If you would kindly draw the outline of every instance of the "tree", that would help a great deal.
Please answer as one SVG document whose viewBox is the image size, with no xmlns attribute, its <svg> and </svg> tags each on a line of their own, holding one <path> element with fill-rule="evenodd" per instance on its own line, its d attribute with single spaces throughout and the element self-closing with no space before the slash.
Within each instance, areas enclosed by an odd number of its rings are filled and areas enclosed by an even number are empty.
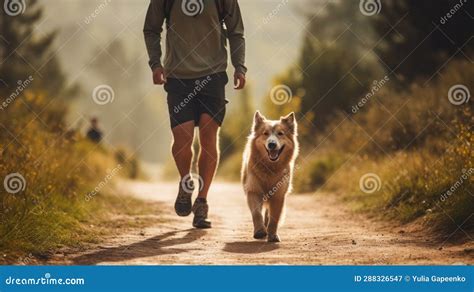
<svg viewBox="0 0 474 292">
<path fill-rule="evenodd" d="M 451 59 L 463 58 L 467 55 L 472 55 L 472 40 L 471 42 L 473 24 L 472 19 L 472 1 L 447 0 L 440 1 L 426 0 L 411 1 L 407 0 L 386 0 L 382 2 L 382 7 L 379 15 L 369 17 L 373 28 L 376 33 L 376 38 L 381 40 L 375 50 L 383 63 L 396 73 L 401 84 L 413 82 L 418 77 L 430 78 Z"/>
<path fill-rule="evenodd" d="M 42 19 L 42 9 L 39 5 L 37 0 L 31 0 L 25 5 L 22 1 L 12 2 L 8 5 L 8 1 L 4 1 L 5 3 L 0 11 L 0 93 L 8 95 L 16 90 L 19 84 L 31 77 L 33 80 L 28 86 L 29 89 L 37 89 L 43 91 L 48 98 L 53 98 L 58 96 L 71 97 L 77 93 L 77 86 L 68 87 L 66 84 L 66 78 L 61 70 L 59 62 L 52 49 L 54 40 L 56 36 L 56 32 L 52 32 L 40 37 L 35 31 L 35 25 Z"/>
<path fill-rule="evenodd" d="M 367 93 L 372 83 L 383 78 L 383 71 L 371 50 L 372 46 L 373 33 L 369 24 L 367 17 L 360 13 L 358 2 L 354 1 L 330 2 L 325 8 L 308 6 L 305 11 L 311 11 L 306 15 L 309 20 L 304 37 L 299 62 L 292 68 L 279 80 L 292 89 L 293 98 L 300 98 L 300 119 L 308 124 L 303 138 L 314 139 L 314 133 L 320 133 L 337 113 L 341 111 L 350 112 L 350 108 Z"/>
</svg>

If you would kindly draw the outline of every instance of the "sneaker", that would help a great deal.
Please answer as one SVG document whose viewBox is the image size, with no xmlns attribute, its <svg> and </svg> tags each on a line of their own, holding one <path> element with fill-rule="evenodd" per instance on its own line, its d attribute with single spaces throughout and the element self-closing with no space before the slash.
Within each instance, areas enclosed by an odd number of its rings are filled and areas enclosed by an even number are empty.
<svg viewBox="0 0 474 292">
<path fill-rule="evenodd" d="M 177 215 L 180 216 L 184 217 L 190 215 L 190 214 L 192 210 L 192 196 L 194 189 L 194 181 L 190 178 L 186 178 L 181 181 L 179 188 L 178 195 L 175 202 L 175 210 Z"/>
<path fill-rule="evenodd" d="M 192 208 L 194 215 L 193 223 L 193 227 L 200 229 L 204 229 L 211 228 L 211 223 L 208 219 L 207 221 L 209 207 L 206 199 L 197 198 Z"/>
</svg>

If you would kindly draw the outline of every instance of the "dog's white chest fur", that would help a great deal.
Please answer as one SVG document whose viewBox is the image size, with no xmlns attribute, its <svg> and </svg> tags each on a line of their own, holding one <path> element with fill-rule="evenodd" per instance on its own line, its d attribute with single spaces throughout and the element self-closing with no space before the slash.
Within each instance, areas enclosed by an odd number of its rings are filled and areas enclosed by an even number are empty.
<svg viewBox="0 0 474 292">
<path fill-rule="evenodd" d="M 244 184 L 244 188 L 247 194 L 250 193 L 260 196 L 266 201 L 271 199 L 274 197 L 284 196 L 288 193 L 291 181 L 291 175 L 289 167 L 282 172 L 277 174 L 266 173 L 262 173 L 257 171 L 253 171 L 252 169 L 248 169 L 246 182 Z"/>
</svg>

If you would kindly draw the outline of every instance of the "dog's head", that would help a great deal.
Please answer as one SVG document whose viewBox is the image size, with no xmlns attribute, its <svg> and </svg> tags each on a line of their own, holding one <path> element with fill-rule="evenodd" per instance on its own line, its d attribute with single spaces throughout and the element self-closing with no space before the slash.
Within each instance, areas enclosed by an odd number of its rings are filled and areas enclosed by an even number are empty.
<svg viewBox="0 0 474 292">
<path fill-rule="evenodd" d="M 293 157 L 297 150 L 297 124 L 294 112 L 277 120 L 267 120 L 258 110 L 254 117 L 254 121 L 252 133 L 253 144 L 254 150 L 258 152 L 259 156 L 271 163 L 275 163 L 280 161 L 285 162 L 289 162 Z"/>
</svg>

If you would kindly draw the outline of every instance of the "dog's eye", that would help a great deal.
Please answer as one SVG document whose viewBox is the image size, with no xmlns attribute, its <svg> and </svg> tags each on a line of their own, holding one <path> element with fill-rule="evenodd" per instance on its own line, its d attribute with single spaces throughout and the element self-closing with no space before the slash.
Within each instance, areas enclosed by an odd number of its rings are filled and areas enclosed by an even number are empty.
<svg viewBox="0 0 474 292">
<path fill-rule="evenodd" d="M 266 132 L 262 133 L 266 136 L 269 136 L 269 132 L 264 131 Z"/>
<path fill-rule="evenodd" d="M 278 132 L 278 136 L 283 136 L 284 134 L 284 132 L 280 132 L 282 131 Z"/>
</svg>

